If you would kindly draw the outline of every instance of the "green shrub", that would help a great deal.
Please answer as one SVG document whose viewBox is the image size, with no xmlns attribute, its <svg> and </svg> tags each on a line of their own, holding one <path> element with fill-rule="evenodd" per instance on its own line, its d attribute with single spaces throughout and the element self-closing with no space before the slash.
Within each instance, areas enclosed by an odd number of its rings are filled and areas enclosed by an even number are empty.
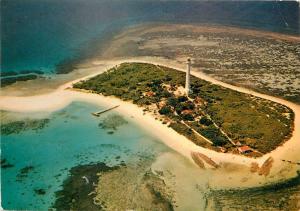
<svg viewBox="0 0 300 211">
<path fill-rule="evenodd" d="M 200 119 L 199 123 L 200 121 L 200 124 L 208 126 L 212 124 L 213 123 L 208 117 L 204 116 Z"/>
<path fill-rule="evenodd" d="M 214 138 L 213 141 L 213 145 L 216 146 L 221 146 L 219 147 L 225 146 L 228 142 L 225 138 L 221 136 L 218 136 Z"/>
<path fill-rule="evenodd" d="M 184 119 L 183 120 L 189 121 L 193 121 L 194 119 L 193 115 L 189 114 L 185 114 L 180 116 Z"/>
<path fill-rule="evenodd" d="M 185 102 L 189 99 L 185 96 L 180 96 L 176 99 L 178 99 L 178 102 Z"/>
<path fill-rule="evenodd" d="M 171 113 L 172 111 L 171 107 L 169 106 L 163 106 L 159 111 L 160 114 L 163 115 L 167 115 Z"/>
<path fill-rule="evenodd" d="M 177 98 L 173 97 L 169 97 L 167 100 L 167 104 L 173 107 L 176 107 L 178 103 L 178 102 Z"/>
<path fill-rule="evenodd" d="M 184 107 L 180 104 L 178 104 L 175 108 L 176 113 L 181 114 L 181 113 L 184 109 Z"/>
</svg>

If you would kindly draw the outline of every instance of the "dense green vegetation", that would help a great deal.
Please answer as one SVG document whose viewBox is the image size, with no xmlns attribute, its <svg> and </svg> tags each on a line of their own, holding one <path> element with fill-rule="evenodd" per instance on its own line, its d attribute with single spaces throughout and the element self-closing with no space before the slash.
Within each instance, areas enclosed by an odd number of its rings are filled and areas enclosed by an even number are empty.
<svg viewBox="0 0 300 211">
<path fill-rule="evenodd" d="M 245 94 L 219 86 L 192 76 L 191 81 L 192 94 L 188 98 L 178 92 L 185 82 L 185 73 L 166 67 L 156 65 L 141 63 L 124 63 L 86 81 L 82 81 L 74 85 L 74 88 L 84 89 L 108 96 L 116 96 L 126 101 L 130 101 L 141 106 L 148 107 L 147 110 L 160 115 L 173 129 L 187 137 L 198 145 L 219 149 L 218 147 L 224 147 L 231 151 L 235 151 L 236 147 L 231 143 L 229 139 L 236 143 L 240 142 L 241 145 L 247 145 L 260 152 L 265 153 L 274 149 L 285 141 L 290 136 L 293 126 L 293 114 L 290 109 L 282 105 Z M 212 146 L 192 130 L 192 129 L 213 142 Z"/>
</svg>

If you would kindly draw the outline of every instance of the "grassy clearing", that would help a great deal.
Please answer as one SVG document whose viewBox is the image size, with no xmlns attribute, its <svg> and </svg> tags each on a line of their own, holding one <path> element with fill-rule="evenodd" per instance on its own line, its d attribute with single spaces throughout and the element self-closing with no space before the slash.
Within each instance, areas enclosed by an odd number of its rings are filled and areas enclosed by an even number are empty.
<svg viewBox="0 0 300 211">
<path fill-rule="evenodd" d="M 74 88 L 89 90 L 107 96 L 115 96 L 127 101 L 131 101 L 135 104 L 145 107 L 145 111 L 151 112 L 173 129 L 189 138 L 193 142 L 201 146 L 212 148 L 216 150 L 225 149 L 232 152 L 236 152 L 236 147 L 228 140 L 230 139 L 235 143 L 243 145 L 248 145 L 259 152 L 266 153 L 274 149 L 288 139 L 293 128 L 293 114 L 292 110 L 282 105 L 225 88 L 200 79 L 195 77 L 191 77 L 191 85 L 192 93 L 187 99 L 181 91 L 185 82 L 185 73 L 166 67 L 143 63 L 124 63 L 86 81 L 82 81 L 74 85 Z M 211 145 L 184 124 L 189 126 L 200 134 L 213 142 Z"/>
</svg>

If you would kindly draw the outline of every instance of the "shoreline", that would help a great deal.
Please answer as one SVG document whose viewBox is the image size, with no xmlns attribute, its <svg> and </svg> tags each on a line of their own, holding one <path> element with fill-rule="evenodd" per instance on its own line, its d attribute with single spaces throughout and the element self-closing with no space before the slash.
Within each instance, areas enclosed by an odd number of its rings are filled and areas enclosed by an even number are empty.
<svg viewBox="0 0 300 211">
<path fill-rule="evenodd" d="M 297 166 L 292 167 L 288 164 L 283 163 L 280 159 L 293 159 L 297 158 L 297 140 L 299 140 L 300 134 L 296 129 L 300 122 L 300 106 L 282 99 L 262 94 L 243 88 L 227 84 L 214 79 L 200 72 L 191 71 L 192 75 L 221 86 L 276 102 L 288 106 L 293 110 L 295 115 L 294 124 L 294 130 L 291 138 L 273 151 L 259 158 L 251 158 L 240 155 L 229 154 L 217 152 L 196 145 L 185 137 L 181 135 L 154 119 L 152 115 L 147 112 L 144 116 L 143 108 L 135 105 L 129 102 L 125 102 L 115 97 L 106 97 L 96 94 L 75 91 L 71 88 L 73 83 L 92 77 L 101 73 L 114 66 L 124 62 L 143 62 L 166 66 L 185 72 L 180 65 L 175 62 L 172 65 L 159 61 L 154 62 L 152 58 L 144 60 L 135 59 L 119 60 L 115 60 L 104 68 L 99 70 L 94 73 L 67 83 L 63 84 L 55 91 L 47 94 L 24 97 L 0 96 L 0 109 L 18 112 L 31 112 L 42 111 L 51 113 L 68 105 L 74 101 L 79 101 L 108 106 L 121 105 L 114 110 L 128 116 L 133 116 L 136 123 L 142 127 L 152 135 L 158 138 L 169 147 L 186 157 L 192 161 L 191 152 L 199 152 L 205 154 L 219 164 L 224 164 L 229 163 L 246 167 L 244 170 L 231 172 L 222 168 L 214 170 L 206 169 L 206 171 L 211 171 L 212 176 L 212 186 L 223 186 L 227 184 L 228 187 L 237 186 L 241 187 L 241 185 L 247 187 L 262 185 L 268 183 L 290 178 L 297 176 Z M 249 169 L 253 161 L 261 165 L 272 155 L 274 161 L 270 176 L 266 177 L 251 173 Z M 226 182 L 224 176 L 224 170 L 231 179 Z M 250 177 L 242 185 L 240 180 L 246 176 Z M 93 64 L 97 65 L 98 61 Z M 236 184 L 232 183 L 236 180 Z M 153 131 L 156 131 L 154 135 Z"/>
</svg>

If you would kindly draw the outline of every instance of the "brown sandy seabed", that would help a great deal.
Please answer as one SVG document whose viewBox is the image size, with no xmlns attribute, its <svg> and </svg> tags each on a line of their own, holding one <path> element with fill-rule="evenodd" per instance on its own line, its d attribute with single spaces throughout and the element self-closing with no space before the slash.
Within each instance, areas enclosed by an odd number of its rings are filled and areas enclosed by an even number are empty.
<svg viewBox="0 0 300 211">
<path fill-rule="evenodd" d="M 131 56 L 155 56 L 162 57 L 181 62 L 185 61 L 187 56 L 191 57 L 194 63 L 194 67 L 203 72 L 207 73 L 215 78 L 228 83 L 253 89 L 260 92 L 280 97 L 300 104 L 300 36 L 285 35 L 276 33 L 234 28 L 230 27 L 217 27 L 182 25 L 171 25 L 151 26 L 138 27 L 124 32 L 114 38 L 110 46 L 105 52 L 105 57 L 130 55 Z"/>
</svg>

